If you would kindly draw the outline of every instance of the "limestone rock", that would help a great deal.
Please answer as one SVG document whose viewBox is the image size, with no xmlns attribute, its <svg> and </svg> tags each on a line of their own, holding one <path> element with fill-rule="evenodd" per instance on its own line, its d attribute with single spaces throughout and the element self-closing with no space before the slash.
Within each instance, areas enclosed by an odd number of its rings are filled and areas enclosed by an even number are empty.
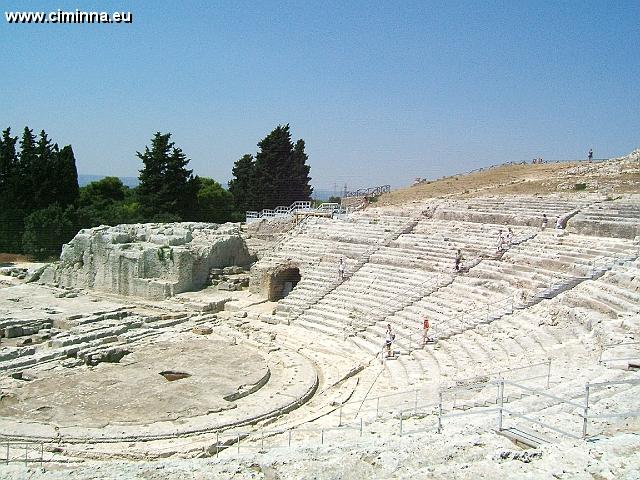
<svg viewBox="0 0 640 480">
<path fill-rule="evenodd" d="M 230 266 L 249 265 L 250 256 L 237 224 L 225 224 L 221 225 L 202 223 L 186 222 L 169 224 L 142 224 L 120 225 L 114 227 L 104 226 L 81 230 L 63 249 L 59 263 L 48 265 L 39 275 L 39 282 L 64 287 L 86 288 L 123 295 L 128 295 L 151 299 L 167 298 L 181 292 L 199 289 L 206 284 L 212 268 L 223 269 Z"/>
</svg>

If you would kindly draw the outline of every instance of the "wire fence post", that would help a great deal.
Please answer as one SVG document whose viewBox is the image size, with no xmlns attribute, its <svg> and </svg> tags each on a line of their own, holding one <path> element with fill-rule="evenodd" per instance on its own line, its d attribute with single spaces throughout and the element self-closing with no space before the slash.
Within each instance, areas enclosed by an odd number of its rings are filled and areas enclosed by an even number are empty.
<svg viewBox="0 0 640 480">
<path fill-rule="evenodd" d="M 237 437 L 237 454 L 240 455 L 240 434 L 238 434 Z"/>
<path fill-rule="evenodd" d="M 498 416 L 498 431 L 502 431 L 503 423 L 503 413 L 504 391 L 504 381 L 502 378 L 499 383 L 500 389 L 499 403 Z"/>
<path fill-rule="evenodd" d="M 261 433 L 261 451 L 264 452 L 264 430 L 262 430 Z"/>
<path fill-rule="evenodd" d="M 439 392 L 439 396 L 438 415 L 438 422 L 437 433 L 441 433 L 442 431 L 442 410 L 443 397 L 442 392 Z"/>
<path fill-rule="evenodd" d="M 10 446 L 9 442 L 7 442 L 6 451 L 6 463 L 8 466 L 9 462 L 10 450 Z"/>
<path fill-rule="evenodd" d="M 378 418 L 379 414 L 379 409 L 380 397 L 377 397 L 376 406 L 376 418 Z"/>
<path fill-rule="evenodd" d="M 546 388 L 549 389 L 550 385 L 551 364 L 551 359 L 548 360 L 548 364 L 547 379 Z"/>
<path fill-rule="evenodd" d="M 363 419 L 364 418 L 360 417 L 360 437 L 362 437 L 363 433 Z"/>
<path fill-rule="evenodd" d="M 414 415 L 417 415 L 418 405 L 418 389 L 416 389 L 415 392 L 414 412 Z"/>
<path fill-rule="evenodd" d="M 587 436 L 588 414 L 589 402 L 590 386 L 588 382 L 585 386 L 585 402 L 583 418 L 583 430 L 582 434 L 583 438 L 586 438 Z"/>
<path fill-rule="evenodd" d="M 290 428 L 288 431 L 288 447 L 290 448 L 291 446 L 291 442 L 292 432 Z"/>
<path fill-rule="evenodd" d="M 219 432 L 216 432 L 216 457 L 220 456 L 219 455 L 219 448 L 220 444 L 219 439 Z"/>
<path fill-rule="evenodd" d="M 400 436 L 404 435 L 403 434 L 403 411 L 401 408 L 400 413 L 399 431 Z"/>
<path fill-rule="evenodd" d="M 324 428 L 322 428 L 321 431 L 321 445 L 325 444 L 324 443 Z"/>
<path fill-rule="evenodd" d="M 28 443 L 25 443 L 25 466 L 27 466 L 28 462 Z"/>
<path fill-rule="evenodd" d="M 44 443 L 41 443 L 41 457 L 40 461 L 41 465 L 41 469 L 45 468 L 43 466 L 44 446 Z"/>
<path fill-rule="evenodd" d="M 339 420 L 338 427 L 341 427 L 342 425 L 342 414 L 343 406 L 341 403 L 339 410 Z"/>
</svg>

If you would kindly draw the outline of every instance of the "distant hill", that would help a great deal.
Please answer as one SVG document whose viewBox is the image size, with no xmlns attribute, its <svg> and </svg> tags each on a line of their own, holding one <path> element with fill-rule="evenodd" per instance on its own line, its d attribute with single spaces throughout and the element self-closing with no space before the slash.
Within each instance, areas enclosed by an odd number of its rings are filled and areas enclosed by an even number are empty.
<svg viewBox="0 0 640 480">
<path fill-rule="evenodd" d="M 80 187 L 86 186 L 88 184 L 92 182 L 100 180 L 106 177 L 106 175 L 82 175 L 78 174 L 78 182 Z M 138 177 L 119 177 L 123 184 L 130 187 L 134 187 L 138 185 Z"/>
<path fill-rule="evenodd" d="M 333 190 L 318 190 L 314 188 L 314 190 L 312 196 L 314 199 L 319 200 L 325 201 L 329 199 L 329 197 L 334 196 L 335 194 Z M 340 195 L 339 192 L 338 195 Z"/>
</svg>

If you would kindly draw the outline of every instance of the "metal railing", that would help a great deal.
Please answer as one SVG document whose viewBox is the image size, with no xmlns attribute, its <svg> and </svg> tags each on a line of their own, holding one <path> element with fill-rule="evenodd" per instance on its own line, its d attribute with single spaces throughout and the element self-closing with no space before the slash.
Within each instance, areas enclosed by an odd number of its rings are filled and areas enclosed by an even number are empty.
<svg viewBox="0 0 640 480">
<path fill-rule="evenodd" d="M 342 210 L 340 204 L 338 203 L 328 202 L 324 202 L 319 205 L 315 210 L 319 212 L 331 212 L 338 211 Z"/>
<path fill-rule="evenodd" d="M 246 211 L 246 222 L 248 223 L 263 218 L 271 218 L 288 216 L 300 212 L 311 211 L 311 201 L 297 201 L 289 206 L 278 206 L 273 209 L 264 209 L 261 211 Z"/>
<path fill-rule="evenodd" d="M 616 385 L 640 385 L 640 379 L 619 380 L 615 381 L 587 383 L 585 385 L 584 400 L 581 402 L 565 398 L 511 381 L 501 379 L 496 382 L 499 388 L 498 416 L 497 421 L 499 431 L 503 430 L 504 414 L 518 418 L 574 439 L 587 438 L 589 419 L 596 419 L 640 417 L 640 410 L 615 413 L 599 414 L 594 415 L 589 413 L 591 407 L 589 403 L 591 390 L 601 388 L 609 388 Z M 581 435 L 561 429 L 556 426 L 524 414 L 520 413 L 504 408 L 504 393 L 505 385 L 511 386 L 529 393 L 533 395 L 538 395 L 575 408 L 582 412 L 575 414 L 579 417 L 582 424 L 582 430 Z"/>
<path fill-rule="evenodd" d="M 600 364 L 611 361 L 640 360 L 640 347 L 638 350 L 638 354 L 632 357 L 616 358 L 611 358 L 603 359 L 602 357 L 606 349 L 621 346 L 640 346 L 640 342 L 620 342 L 618 343 L 604 344 L 600 353 L 598 364 Z"/>
<path fill-rule="evenodd" d="M 340 403 L 324 416 L 327 421 L 327 426 L 312 428 L 291 427 L 287 428 L 249 432 L 217 433 L 215 444 L 208 449 L 211 454 L 218 455 L 223 451 L 228 450 L 240 455 L 242 450 L 265 452 L 269 449 L 286 448 L 293 448 L 298 441 L 307 448 L 312 442 L 319 446 L 325 445 L 331 434 L 337 432 L 357 432 L 358 439 L 366 434 L 365 427 L 373 424 L 381 419 L 397 419 L 397 432 L 400 436 L 426 432 L 443 432 L 445 419 L 471 415 L 486 415 L 498 412 L 498 407 L 477 409 L 472 411 L 453 412 L 446 408 L 446 396 L 464 387 L 458 388 L 442 390 L 437 395 L 437 401 L 424 401 L 432 392 L 428 390 L 415 389 L 368 398 L 354 399 Z M 529 368 L 550 366 L 550 362 L 541 362 L 535 364 L 489 373 L 485 376 L 491 378 L 500 377 Z M 423 424 L 408 430 L 405 421 L 410 418 L 417 418 Z M 517 379 L 521 382 L 547 377 L 546 375 L 536 375 Z M 484 386 L 495 385 L 495 381 L 489 379 Z M 509 398 L 502 398 L 502 404 L 509 402 Z M 496 395 L 495 406 L 500 402 Z M 284 437 L 275 441 L 275 437 Z M 306 438 L 299 440 L 303 434 Z"/>
<path fill-rule="evenodd" d="M 0 443 L 0 455 L 4 454 L 4 458 L 0 457 L 0 463 L 4 462 L 7 466 L 11 462 L 24 462 L 26 467 L 29 463 L 39 463 L 41 468 L 43 467 L 44 459 L 44 442 L 31 442 L 7 441 Z"/>
<path fill-rule="evenodd" d="M 582 437 L 585 438 L 588 436 L 588 427 L 589 419 L 597 419 L 640 417 L 640 410 L 615 413 L 600 414 L 594 415 L 589 413 L 590 408 L 589 403 L 590 393 L 593 389 L 608 388 L 615 385 L 640 385 L 640 379 L 631 379 L 627 380 L 623 380 L 604 382 L 587 383 L 585 386 L 585 395 L 583 419 L 583 428 Z"/>
<path fill-rule="evenodd" d="M 279 206 L 272 209 L 264 209 L 260 212 L 256 211 L 247 211 L 245 216 L 246 224 L 264 218 L 279 218 L 299 214 L 311 214 L 315 213 L 322 214 L 337 214 L 342 215 L 348 213 L 347 209 L 343 208 L 339 203 L 327 202 L 321 203 L 317 208 L 312 208 L 311 202 L 305 201 L 298 201 L 289 206 Z"/>
<path fill-rule="evenodd" d="M 209 452 L 216 455 L 225 450 L 235 451 L 239 456 L 242 449 L 262 452 L 277 448 L 292 448 L 302 435 L 306 436 L 299 444 L 309 448 L 310 444 L 325 445 L 334 432 L 357 432 L 357 438 L 363 437 L 366 432 L 365 427 L 373 424 L 380 419 L 397 419 L 398 434 L 402 436 L 425 432 L 443 432 L 446 419 L 468 416 L 496 414 L 498 431 L 505 430 L 505 415 L 526 421 L 568 437 L 578 439 L 588 437 L 588 419 L 598 419 L 640 416 L 640 411 L 631 411 L 602 414 L 590 414 L 589 395 L 590 391 L 597 388 L 608 388 L 615 385 L 640 385 L 640 379 L 590 383 L 585 384 L 584 401 L 565 398 L 522 383 L 532 380 L 545 379 L 548 389 L 551 363 L 547 361 L 486 374 L 481 376 L 488 379 L 482 383 L 483 387 L 494 386 L 498 389 L 494 399 L 488 404 L 464 411 L 455 411 L 454 407 L 448 409 L 446 398 L 461 390 L 478 389 L 477 384 L 440 390 L 437 395 L 438 401 L 423 401 L 430 391 L 416 389 L 368 398 L 350 400 L 339 404 L 324 416 L 328 422 L 327 426 L 312 428 L 293 427 L 255 432 L 216 433 L 216 444 L 209 448 Z M 504 406 L 512 401 L 523 397 L 505 394 L 505 386 L 513 387 L 531 396 L 538 395 L 577 408 L 581 413 L 576 414 L 582 424 L 582 435 L 564 430 L 555 425 L 532 417 L 527 412 L 521 413 Z M 509 380 L 505 378 L 523 370 L 542 366 L 548 370 L 546 374 L 536 375 Z M 405 420 L 413 417 L 422 423 L 408 430 Z M 474 381 L 478 376 L 457 382 Z M 279 436 L 284 438 L 274 441 Z"/>
</svg>

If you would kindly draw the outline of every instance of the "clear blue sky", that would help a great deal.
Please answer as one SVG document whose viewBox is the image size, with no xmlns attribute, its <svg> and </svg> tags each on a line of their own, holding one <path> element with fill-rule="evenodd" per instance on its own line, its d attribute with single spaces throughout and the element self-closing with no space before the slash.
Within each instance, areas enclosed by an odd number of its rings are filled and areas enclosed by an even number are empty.
<svg viewBox="0 0 640 480">
<path fill-rule="evenodd" d="M 640 146 L 640 1 L 375 2 L 147 1 L 3 1 L 4 10 L 76 10 L 132 11 L 134 18 L 131 25 L 11 25 L 1 18 L 0 43 L 3 47 L 0 99 L 0 127 L 45 129 L 59 144 L 73 144 L 80 173 L 136 177 L 140 164 L 134 153 L 144 148 L 155 131 L 172 132 L 174 141 L 186 152 L 196 173 L 227 182 L 234 160 L 257 149 L 256 143 L 279 123 L 290 123 L 294 139 L 306 139 L 314 186 L 332 190 L 334 183 L 358 187 L 388 183 L 397 186 L 408 184 L 415 176 L 434 177 L 510 160 L 583 158 L 591 146 L 597 158 L 623 155 Z"/>
</svg>

